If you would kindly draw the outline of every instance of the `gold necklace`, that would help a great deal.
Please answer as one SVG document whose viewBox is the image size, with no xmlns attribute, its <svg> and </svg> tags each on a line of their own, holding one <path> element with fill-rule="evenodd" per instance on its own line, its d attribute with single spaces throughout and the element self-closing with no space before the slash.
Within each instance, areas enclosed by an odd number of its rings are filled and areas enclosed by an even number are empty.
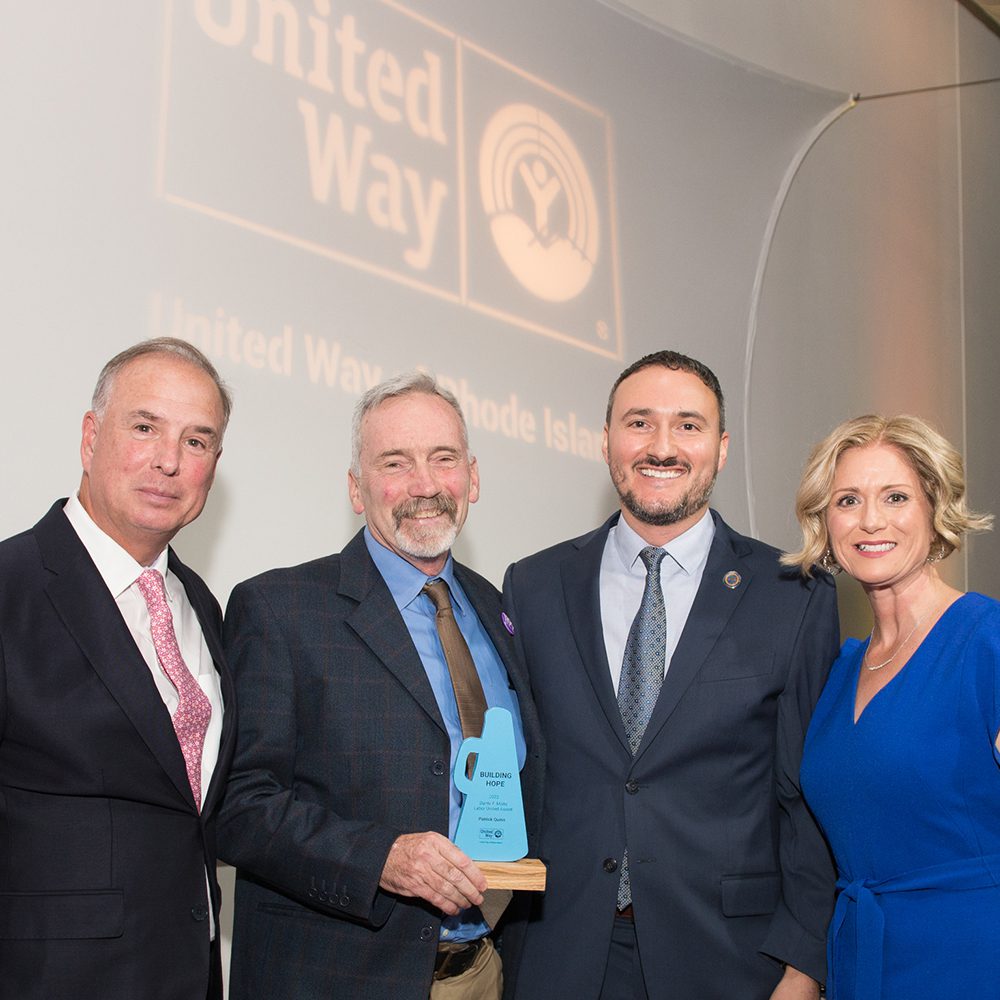
<svg viewBox="0 0 1000 1000">
<path fill-rule="evenodd" d="M 930 610 L 917 619 L 914 625 L 904 638 L 898 645 L 890 657 L 886 660 L 880 663 L 872 665 L 865 664 L 867 670 L 874 671 L 881 669 L 893 661 L 902 648 L 909 640 L 923 621 L 929 616 Z M 874 627 L 869 638 L 869 649 L 874 633 Z M 865 659 L 867 659 L 868 651 L 866 649 Z"/>
</svg>

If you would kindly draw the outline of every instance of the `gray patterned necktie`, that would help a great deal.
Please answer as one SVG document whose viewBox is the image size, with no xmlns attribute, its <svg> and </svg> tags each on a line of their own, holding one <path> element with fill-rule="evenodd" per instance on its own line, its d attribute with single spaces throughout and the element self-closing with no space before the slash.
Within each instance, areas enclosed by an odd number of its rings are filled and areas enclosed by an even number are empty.
<svg viewBox="0 0 1000 1000">
<path fill-rule="evenodd" d="M 666 611 L 660 581 L 660 565 L 666 553 L 658 547 L 648 546 L 639 553 L 647 572 L 644 593 L 626 642 L 618 691 L 618 702 L 631 751 L 634 755 L 640 743 L 659 693 L 664 671 L 666 643 Z"/>
<path fill-rule="evenodd" d="M 667 629 L 665 604 L 660 583 L 660 565 L 666 553 L 660 548 L 648 545 L 639 554 L 646 567 L 646 582 L 641 602 L 627 638 L 618 690 L 618 702 L 632 755 L 636 753 L 658 697 L 664 673 Z M 627 848 L 623 855 L 617 899 L 618 910 L 623 910 L 632 903 Z"/>
</svg>

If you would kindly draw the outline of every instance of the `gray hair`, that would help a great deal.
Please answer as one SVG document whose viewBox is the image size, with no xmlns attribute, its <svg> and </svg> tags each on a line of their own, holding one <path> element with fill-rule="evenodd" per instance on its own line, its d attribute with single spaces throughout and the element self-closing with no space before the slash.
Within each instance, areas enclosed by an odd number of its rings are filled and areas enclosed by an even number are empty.
<svg viewBox="0 0 1000 1000">
<path fill-rule="evenodd" d="M 360 478 L 360 461 L 362 425 L 365 417 L 387 400 L 417 393 L 439 397 L 453 408 L 458 418 L 464 449 L 468 452 L 468 433 L 464 415 L 455 395 L 443 386 L 431 375 L 423 371 L 415 370 L 391 377 L 368 390 L 361 396 L 353 412 L 351 470 L 355 477 Z"/>
<path fill-rule="evenodd" d="M 211 378 L 218 390 L 223 412 L 223 425 L 220 431 L 220 438 L 228 424 L 232 408 L 231 392 L 212 363 L 198 348 L 186 341 L 171 337 L 160 337 L 143 341 L 122 351 L 105 364 L 98 378 L 92 397 L 91 408 L 98 417 L 102 417 L 107 406 L 115 380 L 120 372 L 133 361 L 148 355 L 173 355 L 190 363 L 201 370 Z"/>
</svg>

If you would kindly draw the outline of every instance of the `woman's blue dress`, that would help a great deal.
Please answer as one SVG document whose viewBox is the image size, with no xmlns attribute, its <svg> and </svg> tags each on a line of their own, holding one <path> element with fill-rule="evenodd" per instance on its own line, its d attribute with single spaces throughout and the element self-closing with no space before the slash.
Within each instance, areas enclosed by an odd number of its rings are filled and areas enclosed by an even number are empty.
<svg viewBox="0 0 1000 1000">
<path fill-rule="evenodd" d="M 1000 604 L 979 594 L 966 594 L 947 610 L 900 672 L 869 703 L 854 723 L 855 692 L 867 643 L 848 639 L 832 669 L 807 733 L 801 775 L 803 791 L 831 845 L 838 868 L 838 900 L 828 939 L 828 996 L 833 1000 L 976 1000 L 1000 999 L 1000 757 L 994 745 L 1000 726 Z"/>
</svg>

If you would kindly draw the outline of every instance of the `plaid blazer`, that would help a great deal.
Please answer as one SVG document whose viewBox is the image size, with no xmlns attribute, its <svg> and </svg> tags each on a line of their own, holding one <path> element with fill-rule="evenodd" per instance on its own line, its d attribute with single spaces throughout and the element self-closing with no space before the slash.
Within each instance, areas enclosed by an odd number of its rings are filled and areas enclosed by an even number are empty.
<svg viewBox="0 0 1000 1000">
<path fill-rule="evenodd" d="M 336 996 L 373 1000 L 426 1000 L 431 982 L 441 915 L 428 903 L 383 892 L 377 884 L 390 846 L 400 833 L 434 830 L 447 835 L 450 743 L 427 677 L 402 618 L 359 532 L 340 554 L 258 576 L 232 591 L 224 632 L 242 709 L 236 757 L 223 809 L 220 836 L 222 857 L 238 867 L 230 1000 L 324 1000 Z M 456 563 L 456 574 L 506 667 L 519 699 L 529 757 L 521 776 L 529 828 L 537 831 L 543 763 L 539 729 L 526 680 L 501 619 L 499 593 L 485 579 Z M 504 962 L 515 962 L 526 905 L 518 900 L 504 917 Z"/>
</svg>

